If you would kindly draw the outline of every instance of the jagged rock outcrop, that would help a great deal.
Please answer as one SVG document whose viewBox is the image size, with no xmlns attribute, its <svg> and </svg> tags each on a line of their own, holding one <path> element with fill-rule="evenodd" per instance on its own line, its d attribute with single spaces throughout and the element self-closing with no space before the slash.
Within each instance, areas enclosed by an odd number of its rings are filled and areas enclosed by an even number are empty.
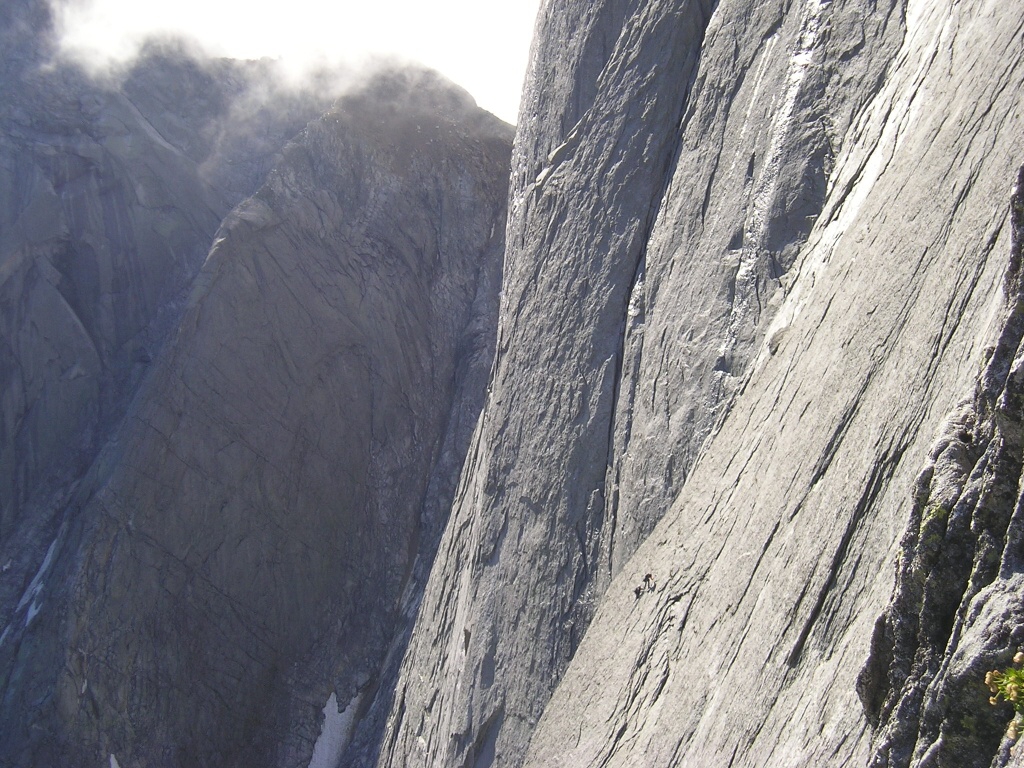
<svg viewBox="0 0 1024 768">
<path fill-rule="evenodd" d="M 990 357 L 971 398 L 951 414 L 915 485 L 910 522 L 899 551 L 896 588 L 889 606 L 876 624 L 869 658 L 857 682 L 869 718 L 877 728 L 872 766 L 1006 766 L 1011 740 L 999 747 L 1012 715 L 1006 706 L 995 709 L 988 704 L 989 691 L 980 684 L 988 670 L 1006 668 L 1017 650 L 1024 645 L 1024 606 L 1021 602 L 1020 571 L 1024 556 L 1020 534 L 1022 458 L 1024 449 L 1021 348 L 1024 332 L 1021 260 L 1024 247 L 1024 166 L 1020 168 L 1010 207 L 1010 259 L 1003 291 L 1006 306 L 1001 315 L 1002 330 L 986 354 Z"/>
<path fill-rule="evenodd" d="M 1009 254 L 1006 195 L 1024 151 L 1017 102 L 1022 74 L 1019 13 L 993 2 L 808 2 L 548 3 L 543 7 L 517 136 L 497 359 L 487 402 L 405 661 L 379 765 L 406 765 L 842 765 L 868 763 L 872 736 L 854 682 L 892 584 L 892 565 L 917 474 L 945 414 L 973 387 Z M 647 572 L 654 576 L 655 592 L 633 593 Z"/>
<path fill-rule="evenodd" d="M 225 219 L 193 287 L 176 335 L 154 364 L 119 430 L 78 487 L 46 560 L 22 599 L 0 647 L 4 686 L 0 764 L 95 765 L 114 756 L 124 766 L 309 765 L 328 700 L 353 711 L 371 698 L 400 620 L 416 557 L 428 559 L 444 521 L 492 360 L 512 129 L 476 106 L 468 94 L 428 72 L 397 70 L 346 96 L 288 145 L 266 184 Z"/>
</svg>

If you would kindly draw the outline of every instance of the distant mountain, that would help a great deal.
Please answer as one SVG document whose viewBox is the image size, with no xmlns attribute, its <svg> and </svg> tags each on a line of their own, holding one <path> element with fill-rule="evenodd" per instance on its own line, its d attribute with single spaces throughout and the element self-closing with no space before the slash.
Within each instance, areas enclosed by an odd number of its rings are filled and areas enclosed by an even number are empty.
<svg viewBox="0 0 1024 768">
<path fill-rule="evenodd" d="M 0 560 L 30 556 L 18 531 L 52 517 L 122 415 L 128 399 L 180 313 L 184 298 L 224 214 L 260 185 L 287 140 L 330 105 L 331 95 L 289 91 L 276 85 L 270 64 L 195 60 L 173 46 L 150 49 L 119 81 L 96 85 L 76 69 L 28 56 L 19 59 L 17 41 L 31 36 L 15 24 L 4 28 L 7 76 L 0 87 L 0 335 L 0 541 Z"/>
<path fill-rule="evenodd" d="M 493 349 L 512 129 L 476 107 L 468 94 L 426 70 L 383 71 L 332 106 L 333 91 L 284 88 L 269 63 L 198 60 L 172 45 L 153 48 L 115 81 L 97 84 L 72 67 L 47 68 L 30 58 L 3 91 L 0 140 L 0 378 L 4 407 L 0 429 L 0 597 L 1 764 L 91 765 L 117 754 L 123 765 L 247 765 L 310 758 L 327 697 L 373 688 L 408 607 L 400 599 L 430 563 L 483 395 Z"/>
</svg>

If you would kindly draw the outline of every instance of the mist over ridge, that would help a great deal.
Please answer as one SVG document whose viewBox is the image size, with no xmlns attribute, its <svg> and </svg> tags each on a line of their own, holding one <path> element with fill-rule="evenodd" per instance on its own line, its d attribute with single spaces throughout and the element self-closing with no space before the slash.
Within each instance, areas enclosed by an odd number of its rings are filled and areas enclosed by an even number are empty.
<svg viewBox="0 0 1024 768">
<path fill-rule="evenodd" d="M 0 92 L 0 562 L 1 765 L 184 764 L 247 764 L 310 759 L 327 696 L 377 685 L 388 646 L 406 621 L 402 592 L 429 564 L 490 367 L 512 128 L 479 109 L 467 92 L 425 68 L 383 63 L 367 71 L 324 70 L 302 84 L 289 81 L 271 61 L 241 61 L 205 56 L 179 40 L 149 41 L 130 64 L 97 76 L 51 55 L 45 3 L 23 0 L 7 7 L 5 77 Z"/>
<path fill-rule="evenodd" d="M 349 70 L 356 73 L 380 68 L 382 62 L 432 67 L 469 89 L 483 106 L 509 122 L 514 122 L 538 0 L 514 4 L 478 5 L 459 0 L 444 0 L 429 4 L 395 0 L 372 4 L 345 2 L 324 4 L 315 0 L 296 0 L 286 5 L 253 5 L 234 0 L 185 0 L 162 7 L 115 0 L 47 0 L 54 19 L 56 47 L 62 58 L 73 61 L 96 73 L 125 68 L 153 40 L 177 38 L 204 56 L 243 59 L 274 59 L 286 79 L 296 85 L 314 79 L 319 71 Z"/>
</svg>

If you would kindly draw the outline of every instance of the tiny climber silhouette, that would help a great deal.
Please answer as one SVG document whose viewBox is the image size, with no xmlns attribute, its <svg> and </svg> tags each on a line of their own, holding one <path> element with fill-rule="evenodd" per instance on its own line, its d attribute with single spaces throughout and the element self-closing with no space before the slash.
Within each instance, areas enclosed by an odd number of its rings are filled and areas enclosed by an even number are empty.
<svg viewBox="0 0 1024 768">
<path fill-rule="evenodd" d="M 646 587 L 647 591 L 653 591 L 656 585 L 652 574 L 648 573 L 644 576 L 643 583 L 644 587 Z"/>
<path fill-rule="evenodd" d="M 639 586 L 634 589 L 635 599 L 638 600 L 641 596 L 643 592 L 643 588 Z"/>
</svg>

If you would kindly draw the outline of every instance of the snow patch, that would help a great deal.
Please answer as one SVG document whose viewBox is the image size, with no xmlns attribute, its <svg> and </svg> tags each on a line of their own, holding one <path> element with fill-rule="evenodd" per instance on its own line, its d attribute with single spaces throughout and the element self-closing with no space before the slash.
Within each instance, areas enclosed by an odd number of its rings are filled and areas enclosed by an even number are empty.
<svg viewBox="0 0 1024 768">
<path fill-rule="evenodd" d="M 635 284 L 632 291 L 627 309 L 627 318 L 632 319 L 640 315 L 643 311 L 644 289 L 644 279 L 641 277 Z"/>
<path fill-rule="evenodd" d="M 120 768 L 120 766 L 115 755 L 111 753 L 109 757 L 109 768 Z"/>
<path fill-rule="evenodd" d="M 40 567 L 29 586 L 21 598 L 16 609 L 20 611 L 22 609 L 31 602 L 35 602 L 36 598 L 43 587 L 42 580 L 51 564 L 52 560 L 59 539 L 59 535 L 51 544 Z"/>
<path fill-rule="evenodd" d="M 339 708 L 336 693 L 332 693 L 323 710 L 324 720 L 320 735 L 315 743 L 312 757 L 308 768 L 338 768 L 344 751 L 351 739 L 355 724 L 355 714 L 362 698 L 363 693 L 357 693 L 342 712 Z"/>
<path fill-rule="evenodd" d="M 34 601 L 29 607 L 25 620 L 25 627 L 27 628 L 41 610 L 42 604 L 38 602 Z"/>
</svg>

